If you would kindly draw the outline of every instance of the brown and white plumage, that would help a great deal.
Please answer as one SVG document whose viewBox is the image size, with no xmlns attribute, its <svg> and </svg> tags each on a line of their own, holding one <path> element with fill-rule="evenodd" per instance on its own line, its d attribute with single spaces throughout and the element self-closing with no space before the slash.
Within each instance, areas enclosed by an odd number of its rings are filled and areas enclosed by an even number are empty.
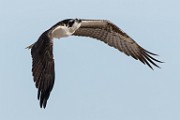
<svg viewBox="0 0 180 120">
<path fill-rule="evenodd" d="M 152 65 L 159 67 L 155 62 L 157 62 L 162 63 L 162 62 L 152 57 L 152 55 L 157 55 L 146 50 L 139 45 L 130 37 L 124 32 L 122 30 L 112 23 L 106 20 L 99 20 L 77 19 L 67 19 L 62 21 L 61 21 L 56 24 L 46 31 L 39 37 L 38 41 L 33 44 L 27 48 L 31 48 L 31 53 L 33 61 L 33 65 L 32 70 L 33 75 L 35 84 L 38 89 L 38 99 L 40 99 L 40 106 L 45 108 L 46 106 L 47 101 L 50 95 L 50 93 L 53 87 L 55 76 L 54 68 L 53 49 L 53 43 L 52 39 L 55 38 L 60 38 L 72 35 L 77 36 L 82 36 L 94 38 L 102 41 L 124 53 L 129 56 L 131 56 L 137 60 L 139 60 L 143 63 L 146 64 L 152 69 Z"/>
</svg>

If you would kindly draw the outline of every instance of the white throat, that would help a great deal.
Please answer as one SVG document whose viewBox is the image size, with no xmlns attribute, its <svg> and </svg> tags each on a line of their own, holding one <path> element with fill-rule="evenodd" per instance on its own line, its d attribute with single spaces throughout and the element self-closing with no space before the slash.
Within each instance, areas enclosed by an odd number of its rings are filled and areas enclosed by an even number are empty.
<svg viewBox="0 0 180 120">
<path fill-rule="evenodd" d="M 75 22 L 72 27 L 67 27 L 65 24 L 64 26 L 60 25 L 53 29 L 50 33 L 51 38 L 58 38 L 59 39 L 60 38 L 69 36 L 73 34 L 81 25 L 81 23 L 79 23 Z"/>
</svg>

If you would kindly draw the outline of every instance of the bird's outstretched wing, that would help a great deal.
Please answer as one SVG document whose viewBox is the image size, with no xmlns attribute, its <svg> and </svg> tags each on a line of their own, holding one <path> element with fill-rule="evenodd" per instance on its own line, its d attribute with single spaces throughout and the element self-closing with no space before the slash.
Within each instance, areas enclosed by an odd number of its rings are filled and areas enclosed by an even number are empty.
<svg viewBox="0 0 180 120">
<path fill-rule="evenodd" d="M 44 32 L 39 38 L 37 42 L 33 44 L 31 51 L 32 58 L 33 60 L 33 64 L 32 71 L 34 79 L 35 84 L 38 90 L 38 98 L 40 101 L 40 107 L 42 107 L 42 105 L 45 109 L 47 101 L 50 95 L 50 93 L 53 87 L 55 76 L 54 67 L 53 50 L 53 44 L 51 40 L 49 38 L 47 34 L 47 32 Z"/>
<path fill-rule="evenodd" d="M 126 54 L 126 55 L 131 56 L 137 60 L 139 60 L 143 63 L 148 65 L 151 69 L 153 69 L 151 65 L 152 64 L 157 67 L 159 67 L 154 61 L 162 63 L 162 62 L 152 57 L 151 55 L 157 55 L 146 50 L 139 45 L 129 36 L 114 24 L 106 20 L 94 20 L 82 19 L 81 21 L 81 25 L 79 29 L 77 29 L 73 35 L 78 36 L 83 36 L 95 38 L 102 41 Z"/>
</svg>

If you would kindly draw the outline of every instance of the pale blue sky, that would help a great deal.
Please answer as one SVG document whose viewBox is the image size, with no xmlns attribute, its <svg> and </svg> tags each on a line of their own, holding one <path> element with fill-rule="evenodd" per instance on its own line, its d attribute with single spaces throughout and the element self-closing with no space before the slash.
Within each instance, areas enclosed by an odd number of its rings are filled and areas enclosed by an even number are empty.
<svg viewBox="0 0 180 120">
<path fill-rule="evenodd" d="M 68 120 L 180 120 L 180 114 L 180 61 L 179 47 L 180 33 L 180 0 L 153 0 L 149 1 L 141 0 L 112 0 L 108 1 L 104 0 L 51 0 L 47 1 L 43 0 L 31 0 L 27 1 L 23 0 L 0 0 L 0 13 L 1 17 L 0 24 L 1 27 L 0 32 L 0 53 L 1 57 L 0 68 L 0 120 Z M 150 51 L 158 54 L 157 59 L 164 61 L 164 64 L 158 64 L 163 68 L 159 69 L 157 68 L 153 71 L 141 63 L 129 57 L 101 42 L 93 39 L 80 37 L 74 37 L 64 38 L 59 40 L 55 39 L 54 50 L 56 77 L 55 85 L 47 105 L 46 109 L 40 109 L 37 97 L 37 89 L 35 88 L 31 73 L 31 67 L 32 63 L 30 51 L 25 49 L 25 47 L 35 42 L 41 33 L 56 23 L 67 18 L 83 18 L 108 19 L 117 25 L 132 37 L 138 43 L 143 47 Z"/>
</svg>

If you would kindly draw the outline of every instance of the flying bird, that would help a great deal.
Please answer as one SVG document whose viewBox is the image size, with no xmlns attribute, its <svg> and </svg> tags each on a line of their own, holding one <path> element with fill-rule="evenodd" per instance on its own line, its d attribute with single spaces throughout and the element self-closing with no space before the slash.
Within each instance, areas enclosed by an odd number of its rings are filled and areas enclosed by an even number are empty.
<svg viewBox="0 0 180 120">
<path fill-rule="evenodd" d="M 61 39 L 59 38 L 70 36 L 72 35 L 77 36 L 81 36 L 94 38 L 102 41 L 110 46 L 114 47 L 115 48 L 129 56 L 131 56 L 135 59 L 140 61 L 144 64 L 148 65 L 151 69 L 153 69 L 152 65 L 153 65 L 159 68 L 159 67 L 156 63 L 156 62 L 161 63 L 163 63 L 151 56 L 158 55 L 153 53 L 146 50 L 136 43 L 133 39 L 117 26 L 111 22 L 107 20 L 103 20 L 83 19 L 66 19 L 64 20 L 59 22 L 41 34 L 37 41 L 33 44 L 27 47 L 27 48 L 31 49 L 32 61 L 32 73 L 36 88 L 38 89 L 38 93 L 37 97 L 40 102 L 40 107 L 46 107 L 47 101 L 49 97 L 53 87 L 55 78 L 55 70 L 54 66 L 53 49 L 53 39 L 56 38 Z"/>
</svg>

